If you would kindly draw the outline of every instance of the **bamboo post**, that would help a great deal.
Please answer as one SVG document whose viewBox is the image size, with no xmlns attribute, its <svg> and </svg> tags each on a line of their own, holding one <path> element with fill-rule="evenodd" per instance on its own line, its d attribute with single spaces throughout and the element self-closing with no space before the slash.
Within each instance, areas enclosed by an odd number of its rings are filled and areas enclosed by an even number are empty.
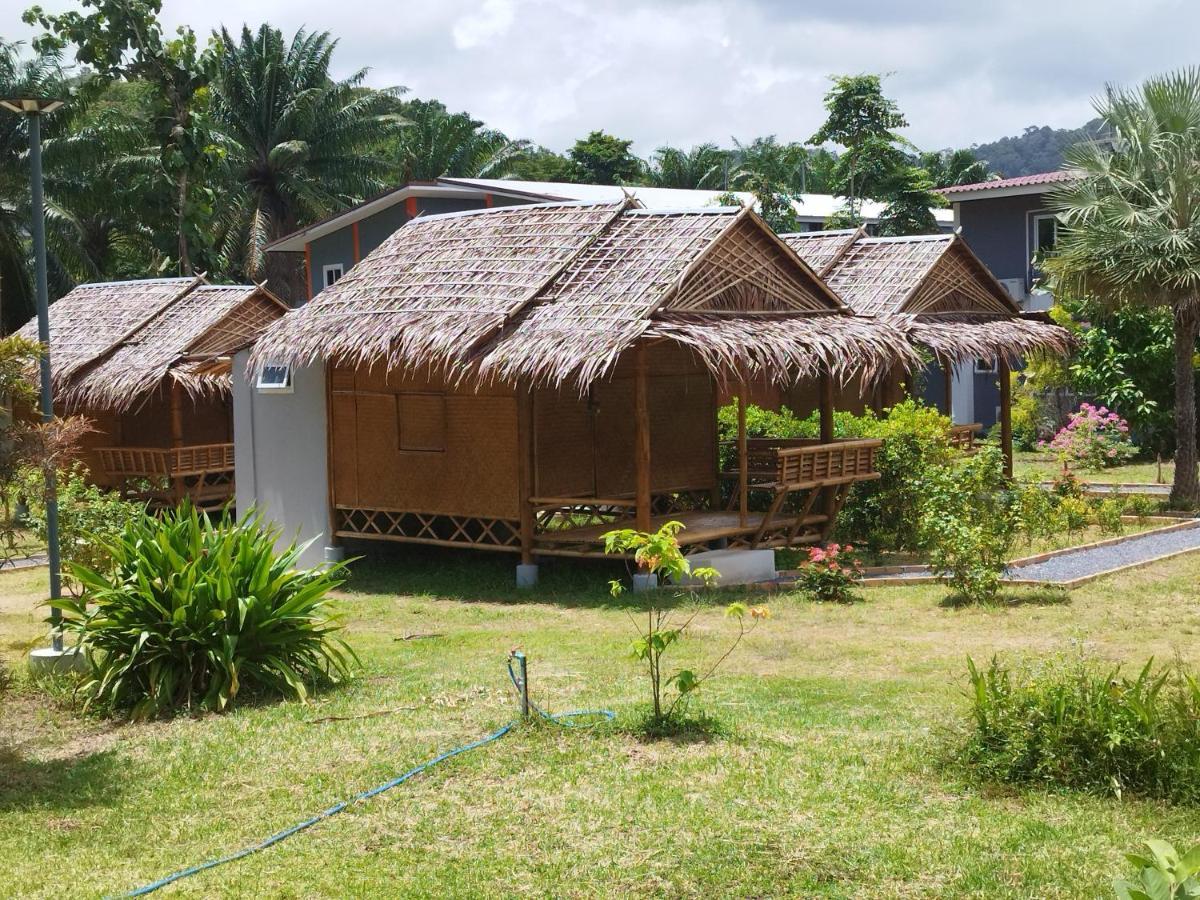
<svg viewBox="0 0 1200 900">
<path fill-rule="evenodd" d="M 713 484 L 710 494 L 710 509 L 715 510 L 722 509 L 722 480 L 721 441 L 719 421 L 720 399 L 720 386 L 716 378 L 712 378 L 711 404 L 710 415 L 712 430 L 713 452 Z"/>
<path fill-rule="evenodd" d="M 175 474 L 174 470 L 178 467 L 179 459 L 179 451 L 183 446 L 183 421 L 181 387 L 177 381 L 173 381 L 170 394 L 171 433 L 172 449 L 172 484 L 176 504 L 184 499 L 184 485 L 182 477 Z"/>
<path fill-rule="evenodd" d="M 519 522 L 520 534 L 521 560 L 522 565 L 531 565 L 533 561 L 534 525 L 534 511 L 531 502 L 534 489 L 534 436 L 533 431 L 534 409 L 534 393 L 530 385 L 523 383 L 517 387 L 518 458 Z"/>
<path fill-rule="evenodd" d="M 1000 382 L 1000 410 L 1001 444 L 1004 460 L 1005 473 L 1010 479 L 1013 475 L 1013 453 L 1011 411 L 1011 378 L 1010 367 L 1007 359 L 1001 358 L 998 363 L 998 370 Z"/>
<path fill-rule="evenodd" d="M 647 374 L 647 357 L 644 343 L 638 343 L 635 349 L 635 461 L 636 483 L 636 527 L 638 531 L 646 532 L 650 531 L 651 509 L 650 441 Z"/>
<path fill-rule="evenodd" d="M 948 362 L 943 362 L 942 366 L 944 385 L 944 406 L 943 413 L 953 421 L 953 408 L 952 404 L 953 396 L 954 367 Z"/>
<path fill-rule="evenodd" d="M 820 375 L 820 392 L 819 404 L 820 414 L 820 439 L 822 444 L 828 444 L 834 442 L 834 393 L 832 377 L 827 371 Z"/>
<path fill-rule="evenodd" d="M 738 403 L 738 430 L 737 441 L 739 484 L 739 526 L 743 527 L 747 524 L 748 512 L 748 451 L 746 427 L 747 399 L 747 384 L 743 381 L 739 384 Z"/>
</svg>

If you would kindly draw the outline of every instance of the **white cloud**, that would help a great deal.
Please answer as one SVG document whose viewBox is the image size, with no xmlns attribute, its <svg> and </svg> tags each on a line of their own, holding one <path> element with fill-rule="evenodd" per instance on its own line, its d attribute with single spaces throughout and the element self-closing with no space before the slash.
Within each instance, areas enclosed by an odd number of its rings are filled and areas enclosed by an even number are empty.
<svg viewBox="0 0 1200 900">
<path fill-rule="evenodd" d="M 407 85 L 414 96 L 438 98 L 516 136 L 561 149 L 596 127 L 636 140 L 635 149 L 645 155 L 662 143 L 689 144 L 774 133 L 782 139 L 803 140 L 823 119 L 821 100 L 831 73 L 891 72 L 886 84 L 912 123 L 907 135 L 922 147 L 960 146 L 1020 132 L 1025 125 L 1077 126 L 1091 116 L 1090 99 L 1109 81 L 1127 83 L 1195 60 L 1194 36 L 1200 29 L 1200 5 L 1182 0 L 991 0 L 987 4 L 944 0 L 905 5 L 886 0 L 834 4 L 789 0 L 523 0 L 258 0 L 165 0 L 163 18 L 170 28 L 184 21 L 199 29 L 269 21 L 289 32 L 301 26 L 333 32 L 340 40 L 334 67 L 344 74 L 368 65 L 374 85 Z M 31 0 L 0 0 L 0 12 L 13 24 Z M 77 6 L 77 0 L 42 0 L 51 10 Z M 20 25 L 5 30 L 9 37 L 29 34 Z"/>
</svg>

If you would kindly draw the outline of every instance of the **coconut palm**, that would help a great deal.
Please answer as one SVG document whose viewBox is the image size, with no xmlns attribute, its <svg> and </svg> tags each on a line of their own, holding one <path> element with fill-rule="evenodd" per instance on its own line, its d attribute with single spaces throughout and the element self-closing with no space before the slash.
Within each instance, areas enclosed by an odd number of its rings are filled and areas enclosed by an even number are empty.
<svg viewBox="0 0 1200 900">
<path fill-rule="evenodd" d="M 406 123 L 396 139 L 394 154 L 403 182 L 435 179 L 441 177 L 499 178 L 511 174 L 514 163 L 523 157 L 529 148 L 528 141 L 510 140 L 502 132 L 483 128 L 483 123 L 473 119 L 465 113 L 449 114 L 445 106 L 437 101 L 414 100 L 404 104 L 403 113 Z"/>
<path fill-rule="evenodd" d="M 659 147 L 650 159 L 647 173 L 651 184 L 657 187 L 691 189 L 723 189 L 729 174 L 730 154 L 710 142 L 693 147 L 690 151 L 668 146 Z"/>
<path fill-rule="evenodd" d="M 979 159 L 972 150 L 967 149 L 937 151 L 921 153 L 918 162 L 919 167 L 927 170 L 934 187 L 946 187 L 979 183 L 997 177 L 989 168 L 987 162 Z"/>
<path fill-rule="evenodd" d="M 266 277 L 277 290 L 298 299 L 303 293 L 295 262 L 264 253 L 267 243 L 303 225 L 384 189 L 392 169 L 382 149 L 400 126 L 398 89 L 378 91 L 363 87 L 365 68 L 338 82 L 330 78 L 330 60 L 337 43 L 326 32 L 309 33 L 302 29 L 288 42 L 279 30 L 264 24 L 255 33 L 245 26 L 238 38 L 221 29 L 219 73 L 212 101 L 213 125 L 222 143 L 231 184 L 231 195 L 223 199 L 222 248 L 232 267 L 251 279 Z"/>
<path fill-rule="evenodd" d="M 1128 305 L 1169 307 L 1174 323 L 1176 465 L 1171 498 L 1176 504 L 1200 504 L 1197 453 L 1194 356 L 1200 319 L 1200 69 L 1191 68 L 1151 79 L 1135 90 L 1110 87 L 1094 105 L 1112 133 L 1109 141 L 1081 145 L 1067 152 L 1065 166 L 1077 176 L 1053 192 L 1051 201 L 1061 221 L 1056 250 L 1043 264 L 1058 290 L 1092 298 L 1113 308 Z"/>
<path fill-rule="evenodd" d="M 0 325 L 6 333 L 27 321 L 35 312 L 32 251 L 30 232 L 31 210 L 28 122 L 23 116 L 0 112 Z M 91 273 L 81 245 L 78 223 L 61 202 L 65 178 L 80 177 L 65 143 L 70 133 L 71 118 L 79 113 L 79 106 L 69 106 L 44 120 L 42 129 L 48 274 L 52 298 L 68 290 L 77 277 Z M 49 54 L 25 55 L 21 45 L 0 40 L 0 96 L 66 96 L 70 94 L 57 58 Z"/>
</svg>

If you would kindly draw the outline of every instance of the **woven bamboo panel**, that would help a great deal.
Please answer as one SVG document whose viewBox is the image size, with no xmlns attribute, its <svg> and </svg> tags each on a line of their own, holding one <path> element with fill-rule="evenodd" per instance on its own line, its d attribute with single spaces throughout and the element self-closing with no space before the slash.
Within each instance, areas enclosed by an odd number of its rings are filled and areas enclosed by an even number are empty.
<svg viewBox="0 0 1200 900">
<path fill-rule="evenodd" d="M 332 456 L 331 473 L 334 504 L 355 507 L 360 503 L 358 491 L 357 398 L 354 391 L 337 391 L 338 379 L 333 380 L 333 391 L 330 398 L 330 427 L 332 434 Z"/>
<path fill-rule="evenodd" d="M 912 314 L 964 311 L 1009 314 L 1013 312 L 1012 300 L 997 295 L 993 278 L 980 271 L 963 244 L 956 242 L 947 252 L 941 255 L 900 311 Z"/>
<path fill-rule="evenodd" d="M 250 344 L 268 327 L 284 315 L 285 308 L 266 293 L 257 289 L 213 287 L 204 289 L 211 295 L 214 291 L 229 292 L 240 291 L 242 296 L 234 306 L 214 323 L 190 345 L 187 351 L 189 355 L 210 356 L 227 355 Z"/>
<path fill-rule="evenodd" d="M 772 236 L 749 217 L 743 217 L 709 249 L 697 266 L 688 272 L 678 290 L 664 308 L 681 311 L 820 311 L 836 308 L 819 282 L 794 264 Z"/>
<path fill-rule="evenodd" d="M 580 398 L 576 391 L 544 389 L 535 392 L 534 422 L 536 467 L 533 492 L 538 496 L 586 497 L 597 495 L 596 478 L 596 455 L 593 431 L 593 405 L 588 398 Z"/>
</svg>

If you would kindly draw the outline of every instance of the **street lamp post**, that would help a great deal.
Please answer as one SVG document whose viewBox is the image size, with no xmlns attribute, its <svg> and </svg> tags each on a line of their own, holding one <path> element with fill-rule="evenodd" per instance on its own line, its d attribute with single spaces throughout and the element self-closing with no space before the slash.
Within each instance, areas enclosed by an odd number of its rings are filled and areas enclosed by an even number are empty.
<svg viewBox="0 0 1200 900">
<path fill-rule="evenodd" d="M 38 336 L 44 350 L 40 360 L 40 407 L 42 422 L 50 422 L 53 417 L 53 399 L 51 383 L 50 340 L 44 206 L 41 152 L 41 117 L 62 106 L 63 100 L 32 97 L 0 98 L 0 106 L 26 117 L 29 127 L 32 215 L 31 231 L 34 248 Z M 52 466 L 46 466 L 45 480 L 50 599 L 59 599 L 61 595 L 61 565 L 58 535 L 58 514 L 56 476 Z M 40 655 L 49 657 L 50 666 L 63 654 L 63 645 L 60 610 L 52 607 L 52 644 L 49 655 L 42 651 Z"/>
</svg>

